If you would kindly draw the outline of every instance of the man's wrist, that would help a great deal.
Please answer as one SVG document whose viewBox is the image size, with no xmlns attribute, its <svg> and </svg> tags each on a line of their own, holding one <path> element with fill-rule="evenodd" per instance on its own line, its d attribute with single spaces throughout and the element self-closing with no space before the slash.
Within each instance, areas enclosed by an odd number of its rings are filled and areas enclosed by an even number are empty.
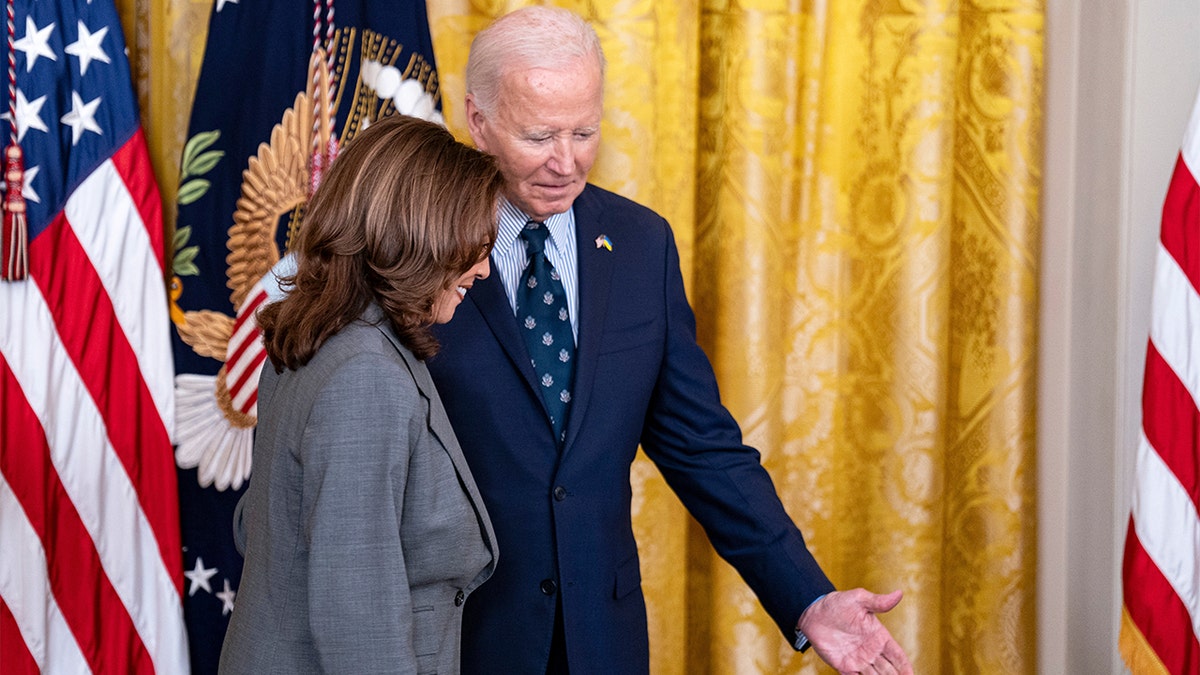
<svg viewBox="0 0 1200 675">
<path fill-rule="evenodd" d="M 796 627 L 794 633 L 795 638 L 793 643 L 793 647 L 796 651 L 803 652 L 807 650 L 812 644 L 804 632 L 800 629 L 800 623 L 804 615 L 819 601 L 824 598 L 826 594 L 819 596 L 801 613 L 800 617 L 797 621 Z"/>
</svg>

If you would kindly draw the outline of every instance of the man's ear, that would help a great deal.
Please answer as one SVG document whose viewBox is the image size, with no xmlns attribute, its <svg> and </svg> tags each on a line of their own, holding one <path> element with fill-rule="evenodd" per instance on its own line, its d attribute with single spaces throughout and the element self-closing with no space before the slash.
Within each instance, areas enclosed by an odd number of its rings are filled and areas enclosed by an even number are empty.
<svg viewBox="0 0 1200 675">
<path fill-rule="evenodd" d="M 483 132 L 483 127 L 486 122 L 485 116 L 476 104 L 474 98 L 474 94 L 468 93 L 465 99 L 465 111 L 468 131 L 477 149 L 487 152 L 486 141 Z"/>
</svg>

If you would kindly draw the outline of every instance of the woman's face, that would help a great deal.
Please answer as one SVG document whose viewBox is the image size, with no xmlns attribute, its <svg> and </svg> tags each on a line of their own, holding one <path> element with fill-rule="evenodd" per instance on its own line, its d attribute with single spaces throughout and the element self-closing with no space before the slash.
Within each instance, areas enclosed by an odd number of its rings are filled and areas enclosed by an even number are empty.
<svg viewBox="0 0 1200 675">
<path fill-rule="evenodd" d="M 462 301 L 467 291 L 473 284 L 476 279 L 486 278 L 490 272 L 489 258 L 485 257 L 457 279 L 453 286 L 440 292 L 433 305 L 433 315 L 435 323 L 442 324 L 449 322 L 452 318 L 457 307 Z"/>
</svg>

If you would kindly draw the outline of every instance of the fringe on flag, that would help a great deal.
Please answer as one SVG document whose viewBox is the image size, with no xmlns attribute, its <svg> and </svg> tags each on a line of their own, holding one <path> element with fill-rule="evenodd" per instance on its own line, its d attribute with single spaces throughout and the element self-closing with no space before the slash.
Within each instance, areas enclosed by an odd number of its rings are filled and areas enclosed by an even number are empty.
<svg viewBox="0 0 1200 675">
<path fill-rule="evenodd" d="M 1122 612 L 1118 646 L 1125 663 L 1133 675 L 1171 675 L 1154 650 L 1150 647 L 1142 633 L 1132 619 L 1126 609 L 1122 606 Z"/>
</svg>

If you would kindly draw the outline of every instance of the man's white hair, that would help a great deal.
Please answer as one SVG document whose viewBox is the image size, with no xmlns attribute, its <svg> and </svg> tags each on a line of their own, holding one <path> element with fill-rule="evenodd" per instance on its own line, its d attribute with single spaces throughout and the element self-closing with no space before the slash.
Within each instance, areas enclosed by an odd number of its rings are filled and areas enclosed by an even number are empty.
<svg viewBox="0 0 1200 675">
<path fill-rule="evenodd" d="M 509 68 L 533 68 L 562 69 L 581 59 L 594 58 L 599 67 L 602 82 L 606 63 L 597 34 L 585 20 L 569 10 L 544 6 L 531 6 L 516 10 L 497 19 L 475 37 L 470 50 L 466 72 L 466 92 L 472 96 L 477 107 L 487 116 L 496 110 L 501 76 Z"/>
</svg>

